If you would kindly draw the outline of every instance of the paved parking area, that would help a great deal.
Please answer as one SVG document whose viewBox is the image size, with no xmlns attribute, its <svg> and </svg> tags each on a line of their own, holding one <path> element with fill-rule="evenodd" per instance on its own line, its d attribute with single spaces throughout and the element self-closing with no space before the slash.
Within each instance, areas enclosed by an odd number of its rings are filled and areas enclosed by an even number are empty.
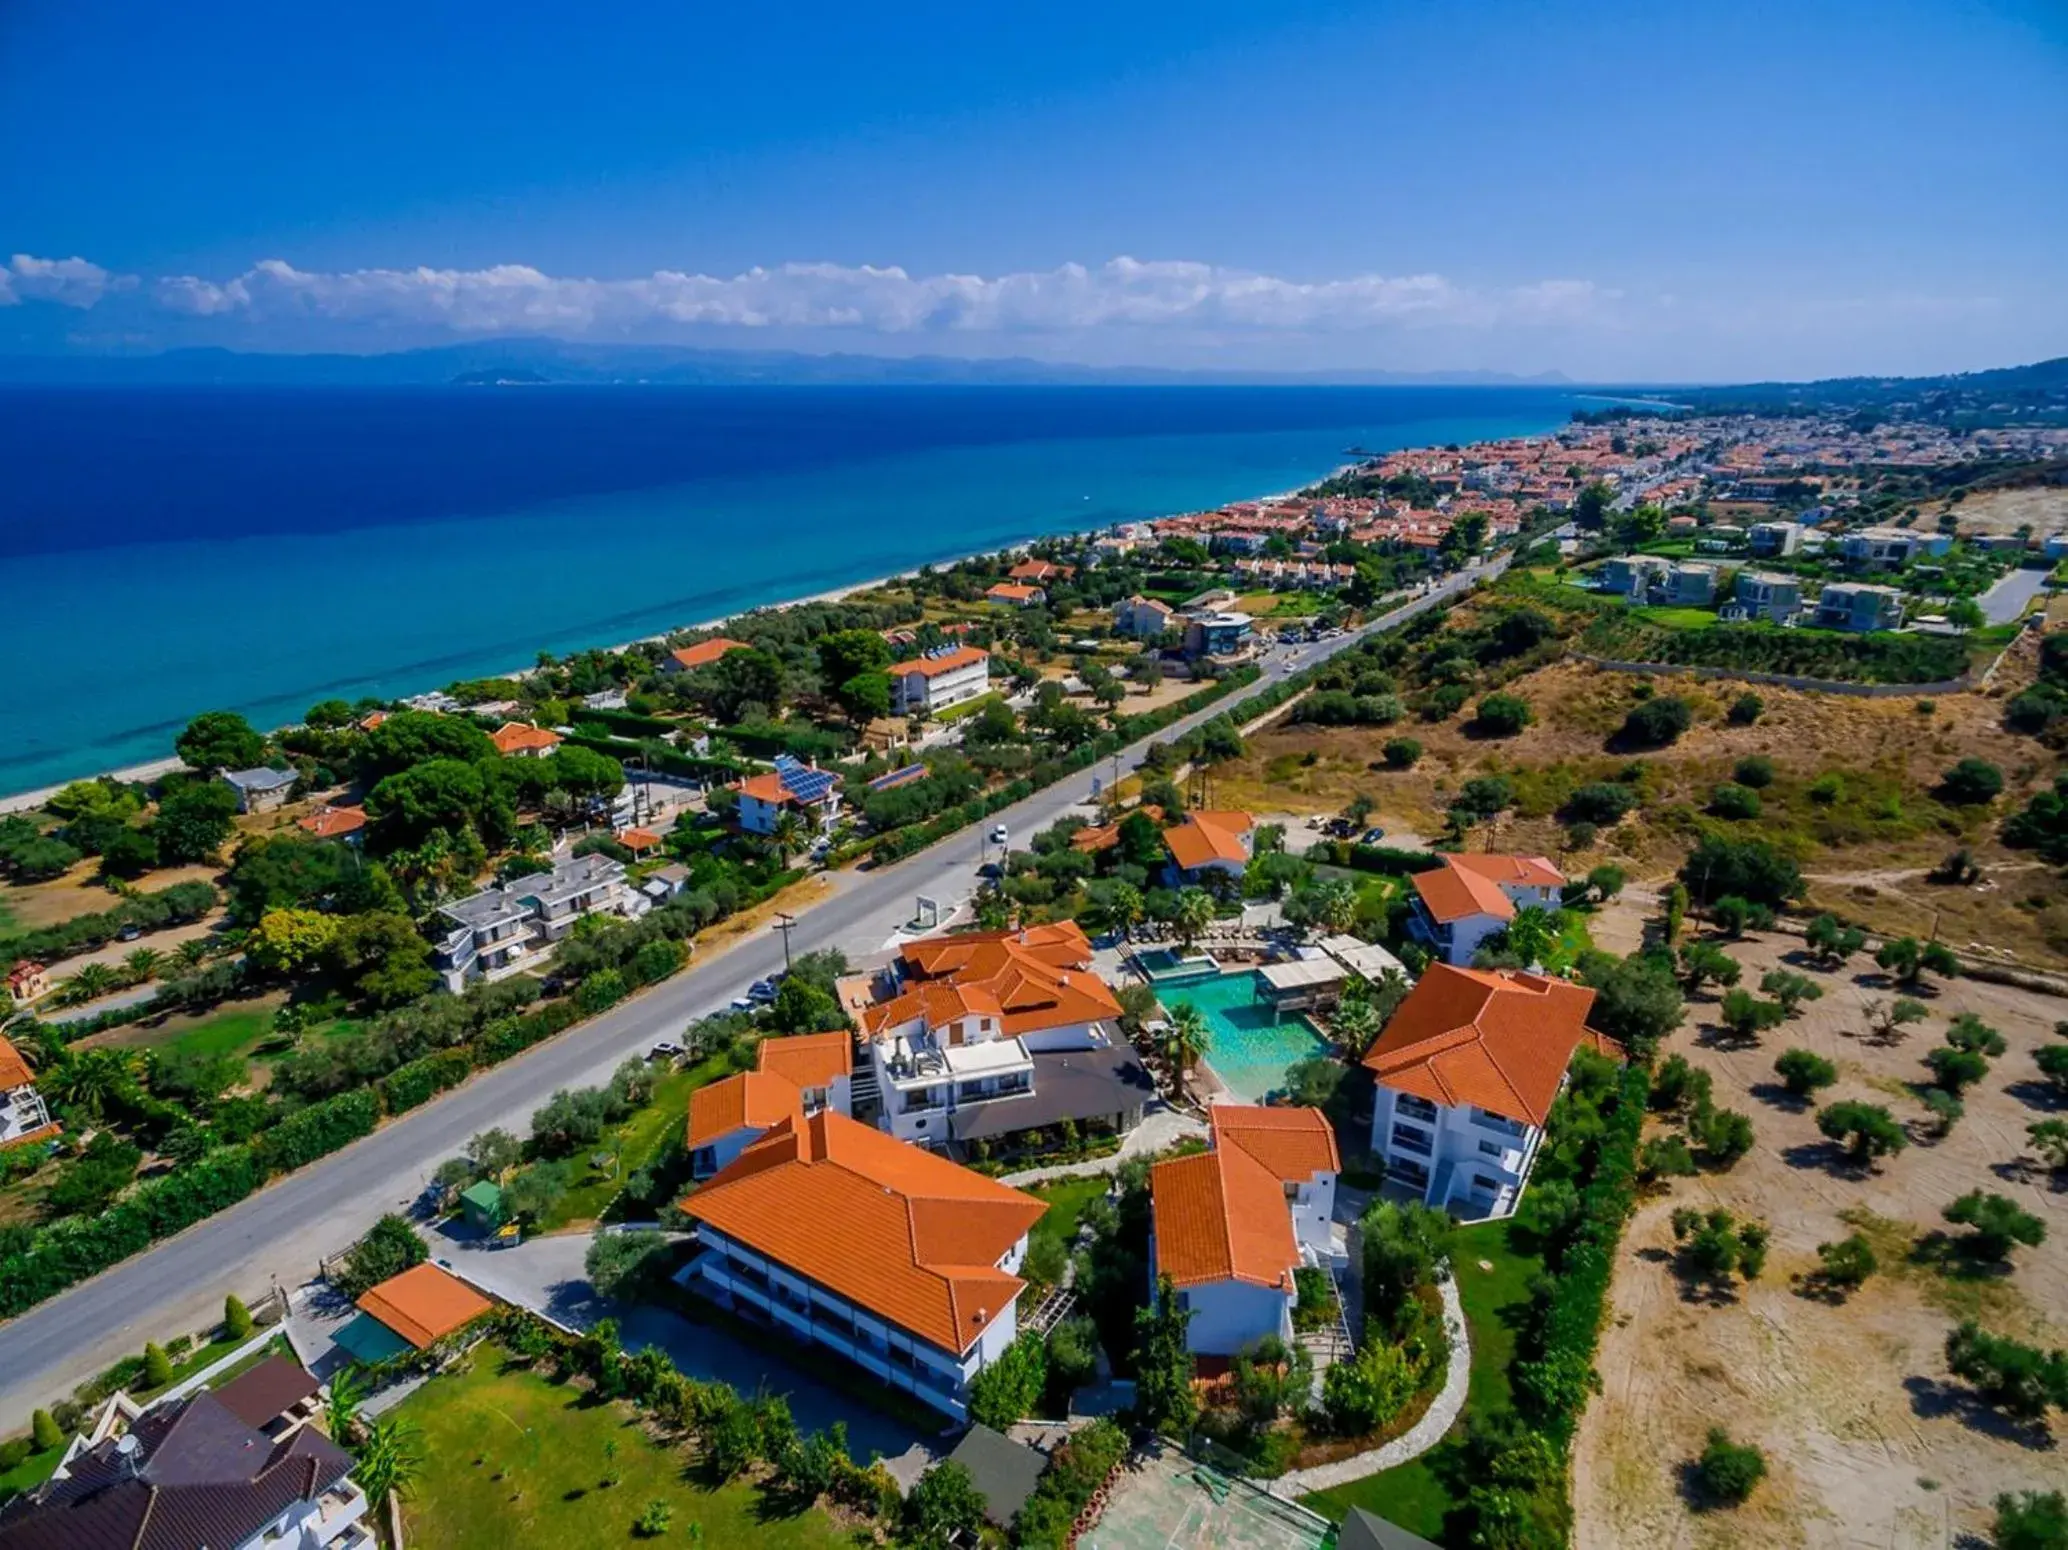
<svg viewBox="0 0 2068 1550">
<path fill-rule="evenodd" d="M 1247 1483 L 1206 1468 L 1175 1447 L 1161 1443 L 1122 1471 L 1099 1522 L 1080 1542 L 1085 1550 L 1318 1550 L 1333 1539 L 1332 1524 L 1292 1502 L 1281 1501 Z"/>
</svg>

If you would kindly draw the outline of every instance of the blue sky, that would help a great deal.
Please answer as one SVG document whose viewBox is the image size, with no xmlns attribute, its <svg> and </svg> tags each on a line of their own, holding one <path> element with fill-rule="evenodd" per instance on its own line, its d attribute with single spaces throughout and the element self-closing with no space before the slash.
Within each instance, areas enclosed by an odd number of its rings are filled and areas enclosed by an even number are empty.
<svg viewBox="0 0 2068 1550">
<path fill-rule="evenodd" d="M 175 6 L 10 0 L 0 6 L 0 262 L 0 349 L 75 352 L 217 342 L 242 348 L 375 350 L 523 332 L 606 340 L 1252 368 L 1489 369 L 1648 381 L 1963 369 L 2068 352 L 2068 7 L 2055 0 L 1802 0 L 1405 3 L 968 6 L 408 4 Z"/>
</svg>

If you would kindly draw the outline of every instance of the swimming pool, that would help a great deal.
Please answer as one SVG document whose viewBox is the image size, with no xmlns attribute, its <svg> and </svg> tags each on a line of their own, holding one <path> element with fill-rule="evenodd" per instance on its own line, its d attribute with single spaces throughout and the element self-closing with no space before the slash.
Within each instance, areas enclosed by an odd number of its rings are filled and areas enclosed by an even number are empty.
<svg viewBox="0 0 2068 1550">
<path fill-rule="evenodd" d="M 1174 948 L 1159 947 L 1140 950 L 1135 955 L 1136 965 L 1157 985 L 1169 985 L 1216 977 L 1221 973 L 1221 965 L 1209 954 L 1200 951 L 1187 955 Z"/>
<path fill-rule="evenodd" d="M 1208 1033 L 1207 1060 L 1233 1096 L 1254 1103 L 1283 1087 L 1287 1067 L 1326 1050 L 1328 1045 L 1302 1016 L 1280 1013 L 1256 996 L 1261 977 L 1252 970 L 1176 983 L 1158 979 L 1158 988 L 1166 1004 L 1185 1003 L 1197 1007 L 1205 1017 Z"/>
</svg>

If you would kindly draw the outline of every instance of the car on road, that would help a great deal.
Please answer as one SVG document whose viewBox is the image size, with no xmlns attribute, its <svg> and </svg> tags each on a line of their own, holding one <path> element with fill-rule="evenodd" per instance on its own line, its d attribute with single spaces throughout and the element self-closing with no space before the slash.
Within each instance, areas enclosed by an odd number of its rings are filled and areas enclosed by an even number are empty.
<svg viewBox="0 0 2068 1550">
<path fill-rule="evenodd" d="M 988 839 L 990 844 L 1004 846 L 1009 843 L 1009 835 L 1008 826 L 1002 823 L 994 826 L 989 832 Z"/>
</svg>

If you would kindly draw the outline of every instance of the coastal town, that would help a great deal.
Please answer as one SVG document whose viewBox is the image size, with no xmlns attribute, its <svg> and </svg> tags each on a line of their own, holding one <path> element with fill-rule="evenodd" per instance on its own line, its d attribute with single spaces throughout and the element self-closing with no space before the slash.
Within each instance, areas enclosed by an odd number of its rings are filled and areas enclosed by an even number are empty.
<svg viewBox="0 0 2068 1550">
<path fill-rule="evenodd" d="M 1751 413 L 1690 400 L 1594 400 L 1554 433 L 1360 455 L 1305 490 L 1048 538 L 645 641 L 387 699 L 323 699 L 286 729 L 198 706 L 165 764 L 24 795 L 0 824 L 0 1548 L 563 1544 L 607 1517 L 610 1539 L 793 1545 L 1524 1547 L 1784 1543 L 2059 1545 L 2018 1529 L 2062 1511 L 2054 1443 L 2068 1416 L 2068 774 L 2068 430 L 2059 416 L 1779 403 Z"/>
</svg>

